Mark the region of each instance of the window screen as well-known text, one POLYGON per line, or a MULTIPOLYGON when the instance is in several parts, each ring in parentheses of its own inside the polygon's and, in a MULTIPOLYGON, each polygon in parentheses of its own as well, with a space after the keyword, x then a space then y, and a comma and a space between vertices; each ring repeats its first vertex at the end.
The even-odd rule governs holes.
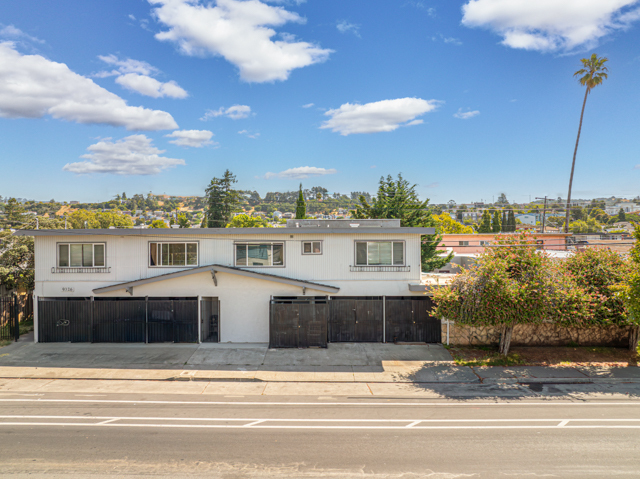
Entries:
POLYGON ((236 244, 236 266, 252 266, 256 267, 273 266, 282 266, 284 263, 284 246, 282 243, 278 244, 268 243, 250 243, 246 244, 236 244))
POLYGON ((198 262, 198 243, 157 243, 153 242, 149 244, 149 266, 197 266, 198 262))
POLYGON ((376 266, 405 265, 404 252, 404 242, 367 241, 369 242, 356 242, 356 265, 376 266))

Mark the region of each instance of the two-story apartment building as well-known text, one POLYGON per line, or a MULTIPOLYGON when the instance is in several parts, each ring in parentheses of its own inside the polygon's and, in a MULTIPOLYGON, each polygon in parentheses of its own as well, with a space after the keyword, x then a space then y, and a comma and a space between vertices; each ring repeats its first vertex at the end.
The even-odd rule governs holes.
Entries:
POLYGON ((285 228, 32 230, 15 233, 35 236, 36 341, 137 342, 173 341, 268 342, 274 347, 297 346, 323 346, 329 341, 440 341, 440 323, 429 315, 431 303, 421 287, 421 235, 434 233, 434 228, 402 228, 398 220, 289 220, 285 228))

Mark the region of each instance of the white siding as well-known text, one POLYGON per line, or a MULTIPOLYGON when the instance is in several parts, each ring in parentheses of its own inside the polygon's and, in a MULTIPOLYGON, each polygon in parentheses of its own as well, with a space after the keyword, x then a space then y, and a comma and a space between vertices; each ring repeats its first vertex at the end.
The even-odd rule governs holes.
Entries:
POLYGON ((233 267, 234 257, 234 242, 260 240, 285 242, 285 267, 253 268, 248 269, 299 279, 322 282, 351 281, 388 281, 401 280, 407 282, 420 280, 420 235, 377 234, 373 233, 351 234, 308 234, 284 235, 265 235, 183 236, 179 238, 159 235, 140 236, 86 236, 54 237, 36 236, 35 261, 36 269, 35 274, 37 282, 91 282, 93 288, 104 285, 141 279, 177 271, 185 267, 148 267, 148 244, 153 241, 199 241, 199 265, 218 264, 233 267), (349 267, 355 264, 355 240, 396 240, 405 241, 405 263, 410 266, 411 272, 351 272, 349 267), (106 242, 106 264, 111 273, 55 273, 51 271, 57 264, 57 244, 63 242, 106 242), (301 244, 302 240, 323 240, 323 255, 301 255, 301 244))

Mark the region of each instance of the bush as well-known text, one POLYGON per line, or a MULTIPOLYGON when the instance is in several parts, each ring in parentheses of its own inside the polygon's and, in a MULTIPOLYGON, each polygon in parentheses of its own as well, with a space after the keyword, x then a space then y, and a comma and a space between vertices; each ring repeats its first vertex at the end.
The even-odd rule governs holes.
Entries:
POLYGON ((594 325, 628 324, 628 310, 622 297, 614 289, 616 285, 625 281, 631 271, 631 266, 629 262, 622 259, 621 255, 606 249, 594 249, 590 248, 578 251, 562 263, 563 268, 571 277, 573 281, 591 295, 595 303, 593 314, 589 319, 590 323, 594 325))
POLYGON ((597 307, 596 296, 578 284, 573 274, 557 260, 553 260, 543 251, 538 251, 534 236, 523 234, 496 237, 495 247, 488 248, 479 258, 475 266, 457 276, 450 285, 437 291, 433 296, 436 304, 435 315, 464 324, 502 326, 500 353, 507 355, 513 328, 516 324, 533 324, 545 322, 554 322, 566 325, 591 325, 597 307))

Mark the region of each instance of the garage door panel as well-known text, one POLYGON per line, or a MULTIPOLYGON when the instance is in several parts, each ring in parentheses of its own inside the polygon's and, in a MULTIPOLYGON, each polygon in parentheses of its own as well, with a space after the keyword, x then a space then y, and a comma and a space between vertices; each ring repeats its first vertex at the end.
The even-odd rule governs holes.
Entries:
POLYGON ((327 339, 328 305, 325 298, 319 297, 315 298, 273 298, 270 308, 270 347, 279 348, 293 348, 326 347, 327 339))

